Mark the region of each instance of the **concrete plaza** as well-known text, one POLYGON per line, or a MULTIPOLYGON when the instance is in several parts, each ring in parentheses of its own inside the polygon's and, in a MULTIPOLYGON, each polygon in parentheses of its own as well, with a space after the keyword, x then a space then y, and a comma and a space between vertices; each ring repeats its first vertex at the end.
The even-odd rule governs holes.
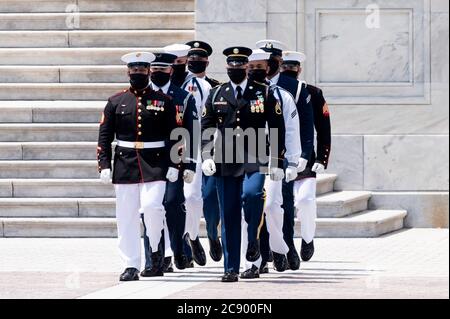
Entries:
MULTIPOLYGON (((407 229, 378 238, 366 239, 316 239, 316 253, 311 262, 302 263, 301 271, 278 273, 271 269, 270 273, 257 280, 247 281, 242 280, 235 284, 224 284, 219 281, 222 272, 221 263, 208 263, 206 267, 176 272, 157 279, 142 278, 137 282, 119 284, 118 279, 122 266, 117 252, 115 239, 12 239, 6 238, 0 239, 0 298, 172 298, 188 299, 193 298, 236 298, 240 299, 257 298, 353 298, 449 298, 449 229, 407 229)), ((202 241, 206 249, 208 242, 202 241)))

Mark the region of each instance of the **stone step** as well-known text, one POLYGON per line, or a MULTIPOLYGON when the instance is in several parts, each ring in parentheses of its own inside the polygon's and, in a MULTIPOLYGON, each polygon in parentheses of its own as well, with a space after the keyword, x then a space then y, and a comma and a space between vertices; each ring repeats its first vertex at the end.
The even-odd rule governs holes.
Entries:
MULTIPOLYGON (((117 237, 116 222, 115 218, 83 218, 77 217, 75 218, 4 218, 0 219, 0 237, 117 237)), ((344 218, 328 219, 323 219, 319 218, 317 221, 317 237, 339 238, 350 237, 376 237, 403 228, 403 221, 407 211, 399 211, 376 210, 362 213, 357 216, 353 216, 344 218)), ((205 222, 202 218, 200 236, 205 237, 206 235, 205 222)), ((296 236, 300 235, 300 223, 296 220, 296 236)))
POLYGON ((86 123, 99 123, 101 118, 101 114, 106 104, 106 101, 0 101, 0 123, 86 123))
MULTIPOLYGON (((115 198, 0 198, 0 217, 115 217, 115 198)), ((336 201, 334 208, 328 201, 327 205, 323 205, 323 201, 318 197, 318 215, 320 219, 323 216, 331 216, 330 211, 339 209, 340 202, 336 201)), ((365 210, 366 208, 349 213, 359 212, 365 210)), ((330 196, 334 195, 331 192, 330 196)))
POLYGON ((0 124, 0 142, 93 142, 98 140, 98 134, 99 124, 54 124, 0 124))
POLYGON ((360 212, 368 209, 368 202, 371 196, 371 192, 359 191, 343 191, 339 192, 335 192, 323 195, 317 198, 318 213, 318 217, 325 218, 335 218, 344 217, 354 213, 360 212))
POLYGON ((98 177, 97 161, 83 161, 79 160, 75 161, 28 161, 23 160, 19 161, 0 161, 0 178, 4 179, 11 178, 25 178, 38 179, 42 178, 59 179, 94 179, 98 177))
POLYGON ((111 184, 107 185, 102 184, 99 179, 16 179, 0 179, 0 196, 6 198, 43 198, 96 198, 115 197, 114 187, 111 184))
POLYGON ((36 48, 57 47, 61 48, 68 47, 131 47, 136 46, 147 47, 151 46, 155 47, 159 47, 175 43, 186 42, 195 38, 195 30, 99 30, 81 31, 77 30, 71 31, 34 31, 24 30, 22 31, 0 31, 0 47, 7 48, 36 48))
POLYGON ((123 66, 123 62, 120 60, 121 56, 129 52, 142 51, 159 51, 160 47, 133 47, 115 48, 92 47, 88 48, 0 48, 0 65, 40 65, 44 66, 55 65, 91 65, 95 66, 104 65, 118 65, 123 66))
POLYGON ((0 13, 0 30, 12 31, 13 30, 125 30, 129 29, 142 30, 157 30, 164 29, 193 30, 195 22, 194 19, 196 15, 192 12, 127 12, 73 13, 0 13))
POLYGON ((0 160, 96 160, 96 152, 97 142, 38 142, 34 143, 30 142, 20 143, 0 143, 0 160))
POLYGON ((125 83, 129 80, 126 66, 112 65, 108 66, 103 66, 0 66, 0 82, 11 83, 125 83))
POLYGON ((98 100, 105 101, 111 96, 124 89, 129 87, 129 83, 43 83, 0 83, 0 99, 3 100, 98 100))
POLYGON ((48 0, 33 0, 33 5, 30 5, 30 1, 26 0, 0 0, 0 12, 14 12, 18 13, 27 12, 72 12, 76 11, 85 12, 99 12, 103 11, 112 12, 130 12, 137 11, 142 12, 149 11, 153 12, 164 11, 195 11, 195 0, 153 0, 149 1, 135 0, 48 0))
MULTIPOLYGON (((113 185, 103 185, 99 179, 0 179, 0 197, 7 198, 110 198, 115 196, 113 185)), ((320 190, 331 189, 326 192, 331 192, 336 176, 334 175, 322 174, 317 177, 318 191, 318 196, 320 190)))
MULTIPOLYGON (((408 212, 404 210, 372 210, 349 216, 342 218, 319 218, 317 221, 317 237, 321 237, 336 238, 340 237, 353 238, 367 238, 378 237, 384 234, 399 230, 404 227, 404 219, 408 212)), ((299 223, 296 223, 296 230, 298 234, 300 231, 299 223)))

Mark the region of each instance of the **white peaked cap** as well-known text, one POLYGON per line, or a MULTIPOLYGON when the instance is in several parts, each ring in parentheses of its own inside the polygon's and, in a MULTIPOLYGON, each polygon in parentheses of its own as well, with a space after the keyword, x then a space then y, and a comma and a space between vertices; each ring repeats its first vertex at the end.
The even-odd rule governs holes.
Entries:
POLYGON ((265 39, 266 40, 261 40, 256 43, 256 47, 261 48, 273 49, 284 50, 286 49, 286 45, 283 43, 277 40, 265 39))
POLYGON ((147 52, 131 52, 133 53, 129 53, 122 56, 121 60, 127 64, 127 65, 131 63, 147 63, 149 64, 154 61, 156 57, 153 53, 147 52))
POLYGON ((270 59, 271 54, 260 49, 254 49, 248 59, 249 59, 249 62, 254 61, 262 60, 266 60, 270 59))
POLYGON ((191 48, 189 45, 181 44, 171 44, 173 45, 169 45, 163 48, 164 52, 167 53, 172 54, 177 56, 177 58, 187 56, 188 52, 191 48))
POLYGON ((306 61, 306 56, 305 54, 301 52, 289 51, 284 51, 283 54, 283 60, 284 62, 293 61, 297 62, 302 63, 305 61, 306 61))

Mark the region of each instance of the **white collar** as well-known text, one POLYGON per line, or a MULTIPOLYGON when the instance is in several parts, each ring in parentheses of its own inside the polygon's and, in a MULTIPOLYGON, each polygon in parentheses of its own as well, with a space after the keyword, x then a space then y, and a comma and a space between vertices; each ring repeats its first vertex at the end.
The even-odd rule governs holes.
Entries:
POLYGON ((271 79, 270 80, 271 83, 276 85, 276 83, 277 85, 280 77, 280 73, 279 73, 276 75, 271 79))
POLYGON ((247 86, 248 81, 247 77, 243 82, 238 85, 231 81, 230 82, 233 88, 235 95, 236 97, 237 95, 237 90, 236 90, 238 86, 242 88, 242 93, 243 95, 247 86))
POLYGON ((168 94, 167 93, 171 84, 171 81, 170 80, 162 87, 161 88, 156 85, 155 84, 151 82, 151 87, 152 85, 153 90, 158 91, 161 89, 162 90, 164 94, 168 94))

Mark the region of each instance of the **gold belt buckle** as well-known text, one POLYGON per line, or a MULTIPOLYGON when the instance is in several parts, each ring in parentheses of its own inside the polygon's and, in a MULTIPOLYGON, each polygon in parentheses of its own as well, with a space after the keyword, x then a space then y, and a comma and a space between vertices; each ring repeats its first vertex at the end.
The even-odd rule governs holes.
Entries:
POLYGON ((135 142, 135 148, 138 149, 144 149, 144 142, 140 141, 136 141, 138 142, 135 142))

